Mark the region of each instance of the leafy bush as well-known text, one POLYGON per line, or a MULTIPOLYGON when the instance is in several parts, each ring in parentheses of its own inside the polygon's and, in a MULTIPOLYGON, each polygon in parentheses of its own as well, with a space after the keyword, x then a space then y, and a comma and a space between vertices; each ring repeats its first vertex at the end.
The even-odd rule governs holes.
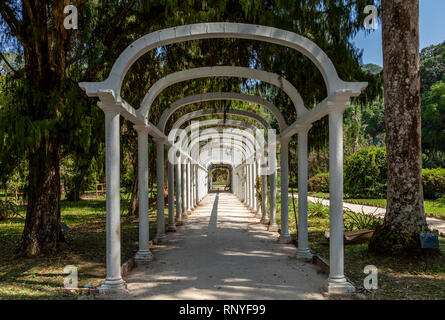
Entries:
POLYGON ((344 192, 354 197, 373 198, 378 198, 386 196, 387 176, 387 170, 386 149, 379 147, 369 147, 367 148, 361 148, 347 159, 347 164, 345 168, 344 185, 344 192))
POLYGON ((422 175, 423 185, 424 197, 434 199, 439 197, 445 194, 445 168, 437 168, 435 169, 422 169, 422 175))
POLYGON ((311 192, 321 192, 325 193, 329 192, 329 173, 320 173, 308 179, 308 190, 311 192))

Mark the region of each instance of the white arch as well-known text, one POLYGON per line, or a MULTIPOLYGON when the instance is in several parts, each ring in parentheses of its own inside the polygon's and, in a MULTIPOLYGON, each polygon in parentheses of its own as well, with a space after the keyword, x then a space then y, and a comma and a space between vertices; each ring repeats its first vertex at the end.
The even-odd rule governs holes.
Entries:
POLYGON ((213 23, 204 23, 181 26, 165 29, 148 34, 135 41, 124 50, 114 64, 108 78, 104 82, 81 83, 81 85, 86 91, 89 96, 97 96, 100 91, 110 89, 114 91, 119 102, 121 89, 125 76, 130 68, 141 56, 157 47, 192 40, 215 38, 228 38, 249 39, 273 43, 292 48, 300 52, 309 58, 317 67, 320 71, 324 79, 328 91, 328 95, 340 90, 348 90, 356 91, 357 87, 353 83, 345 82, 340 79, 332 62, 326 54, 312 41, 302 36, 292 32, 270 27, 250 24, 219 22, 213 23))
POLYGON ((279 75, 270 72, 243 67, 225 66, 214 66, 212 67, 207 67, 195 68, 181 71, 170 74, 159 80, 154 84, 151 87, 145 96, 137 113, 140 118, 144 119, 148 117, 150 110, 152 104, 158 95, 165 89, 173 84, 189 80, 208 77, 235 77, 253 79, 262 81, 271 84, 280 88, 289 96, 293 103, 299 117, 308 111, 305 107, 303 100, 297 89, 287 80, 279 75))
POLYGON ((225 92, 219 92, 217 93, 207 93, 189 96, 182 99, 178 100, 171 104, 169 108, 164 111, 157 126, 160 131, 165 132, 165 127, 169 118, 173 115, 173 113, 182 107, 187 105, 192 104, 199 102, 221 100, 235 100, 248 102, 260 105, 264 107, 272 113, 275 117, 279 125, 280 131, 284 130, 288 126, 283 116, 279 110, 275 105, 268 101, 257 96, 237 93, 225 92))

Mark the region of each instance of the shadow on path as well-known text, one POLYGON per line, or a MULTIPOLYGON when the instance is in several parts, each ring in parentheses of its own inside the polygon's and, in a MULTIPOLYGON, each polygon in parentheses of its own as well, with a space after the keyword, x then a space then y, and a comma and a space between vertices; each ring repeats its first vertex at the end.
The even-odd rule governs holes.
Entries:
POLYGON ((226 192, 214 192, 205 197, 182 227, 178 228, 177 232, 167 234, 168 244, 153 248, 154 260, 148 266, 135 268, 126 278, 130 295, 122 298, 127 299, 248 299, 323 299, 321 289, 326 280, 326 276, 318 273, 316 266, 295 260, 296 249, 294 245, 277 244, 278 233, 270 233, 233 194, 226 192))

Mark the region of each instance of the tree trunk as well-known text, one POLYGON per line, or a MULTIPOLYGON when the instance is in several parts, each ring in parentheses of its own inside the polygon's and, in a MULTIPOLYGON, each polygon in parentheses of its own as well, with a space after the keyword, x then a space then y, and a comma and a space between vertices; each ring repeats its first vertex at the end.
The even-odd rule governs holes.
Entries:
POLYGON ((419 232, 427 228, 423 204, 421 140, 421 103, 419 61, 419 0, 382 0, 383 49, 384 67, 383 71, 387 154, 388 172, 387 201, 387 210, 383 227, 376 231, 369 245, 370 250, 377 252, 389 254, 407 254, 420 251, 420 245, 419 232))
POLYGON ((80 200, 80 197, 84 181, 84 179, 88 172, 90 165, 88 165, 92 162, 90 160, 89 163, 84 165, 79 168, 79 172, 73 179, 71 184, 71 188, 66 191, 67 195, 66 196, 66 200, 75 202, 80 200))
POLYGON ((28 202, 25 225, 20 245, 17 253, 26 256, 31 256, 52 254, 56 252, 59 240, 64 240, 59 228, 60 216, 60 178, 59 174, 60 148, 60 143, 56 140, 52 139, 41 144, 40 148, 34 153, 30 153, 29 164, 30 169, 29 173, 28 202))
POLYGON ((133 169, 133 181, 131 189, 131 199, 129 205, 128 215, 129 217, 133 216, 137 217, 138 215, 138 206, 139 202, 138 195, 138 165, 137 154, 133 157, 132 161, 133 169))

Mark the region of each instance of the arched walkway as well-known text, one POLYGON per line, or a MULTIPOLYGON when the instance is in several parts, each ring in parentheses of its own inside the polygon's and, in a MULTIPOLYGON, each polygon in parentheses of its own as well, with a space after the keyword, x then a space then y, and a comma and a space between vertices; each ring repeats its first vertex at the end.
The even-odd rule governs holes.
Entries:
MULTIPOLYGON (((122 53, 114 64, 106 81, 79 83, 88 96, 98 97, 100 101, 98 105, 105 112, 107 205, 107 276, 99 290, 103 293, 122 292, 126 287, 121 275, 120 210, 120 116, 132 122, 138 135, 139 235, 139 250, 134 259, 140 264, 150 263, 152 256, 149 246, 148 193, 148 135, 156 142, 156 173, 158 190, 164 190, 165 148, 169 148, 168 181, 169 196, 168 201, 169 218, 167 229, 164 217, 164 192, 157 192, 157 232, 155 241, 158 245, 166 242, 166 231, 176 231, 175 217, 186 218, 208 194, 208 165, 226 163, 232 166, 233 190, 236 201, 242 201, 248 210, 255 213, 266 208, 265 201, 258 205, 256 197, 256 182, 260 175, 263 184, 270 186, 269 231, 278 231, 278 226, 274 223, 276 208, 277 182, 276 145, 280 144, 281 224, 279 243, 286 244, 290 242, 288 211, 288 148, 291 137, 298 134, 298 248, 295 256, 301 259, 308 259, 312 257, 308 244, 307 207, 307 135, 313 123, 326 115, 329 119, 330 216, 330 273, 326 286, 329 293, 346 293, 354 291, 354 287, 345 279, 343 267, 343 112, 349 106, 351 97, 358 96, 368 83, 346 82, 340 79, 333 64, 327 55, 312 41, 289 31, 263 26, 234 23, 202 23, 161 30, 148 34, 132 43, 122 53), (158 46, 193 40, 212 38, 231 38, 248 39, 273 43, 289 47, 300 52, 311 60, 322 74, 327 93, 326 98, 309 110, 295 87, 280 75, 261 70, 232 66, 201 67, 172 73, 159 80, 148 90, 139 109, 135 109, 121 97, 122 84, 129 69, 142 55, 158 46), (208 101, 214 100, 237 100, 253 102, 263 106, 275 115, 280 127, 280 135, 275 139, 268 134, 268 147, 263 149, 251 133, 231 130, 229 138, 213 145, 223 152, 237 150, 242 161, 237 163, 230 159, 214 159, 210 156, 200 160, 201 153, 195 154, 182 148, 200 144, 198 130, 183 134, 177 141, 164 133, 165 123, 173 110, 191 102, 208 101), (288 125, 276 107, 263 100, 247 96, 220 92, 197 95, 180 100, 164 113, 161 123, 153 124, 148 120, 152 104, 165 88, 184 81, 208 77, 233 77, 255 79, 275 86, 287 94, 293 103, 298 117, 293 123, 288 125), (232 145, 226 144, 232 140, 237 142, 232 145), (267 174, 263 169, 268 166, 267 174), (183 144, 184 138, 189 140, 183 144)), ((238 115, 255 118, 247 112, 237 111, 238 115)), ((267 128, 267 119, 255 119, 267 128)), ((208 134, 205 139, 218 140, 218 136, 208 134)), ((189 114, 184 117, 189 120, 195 115, 189 114)), ((263 200, 267 196, 263 190, 263 200)), ((262 215, 263 222, 267 215, 262 215)), ((217 123, 215 127, 223 127, 217 123)))
POLYGON ((156 259, 147 266, 136 267, 125 279, 130 293, 129 299, 292 299, 324 299, 321 290, 328 277, 318 273, 314 265, 302 262, 295 258, 295 246, 291 244, 277 244, 278 233, 269 233, 266 227, 230 192, 213 192, 206 196, 190 217, 178 231, 167 235, 168 243, 153 249, 156 259))

